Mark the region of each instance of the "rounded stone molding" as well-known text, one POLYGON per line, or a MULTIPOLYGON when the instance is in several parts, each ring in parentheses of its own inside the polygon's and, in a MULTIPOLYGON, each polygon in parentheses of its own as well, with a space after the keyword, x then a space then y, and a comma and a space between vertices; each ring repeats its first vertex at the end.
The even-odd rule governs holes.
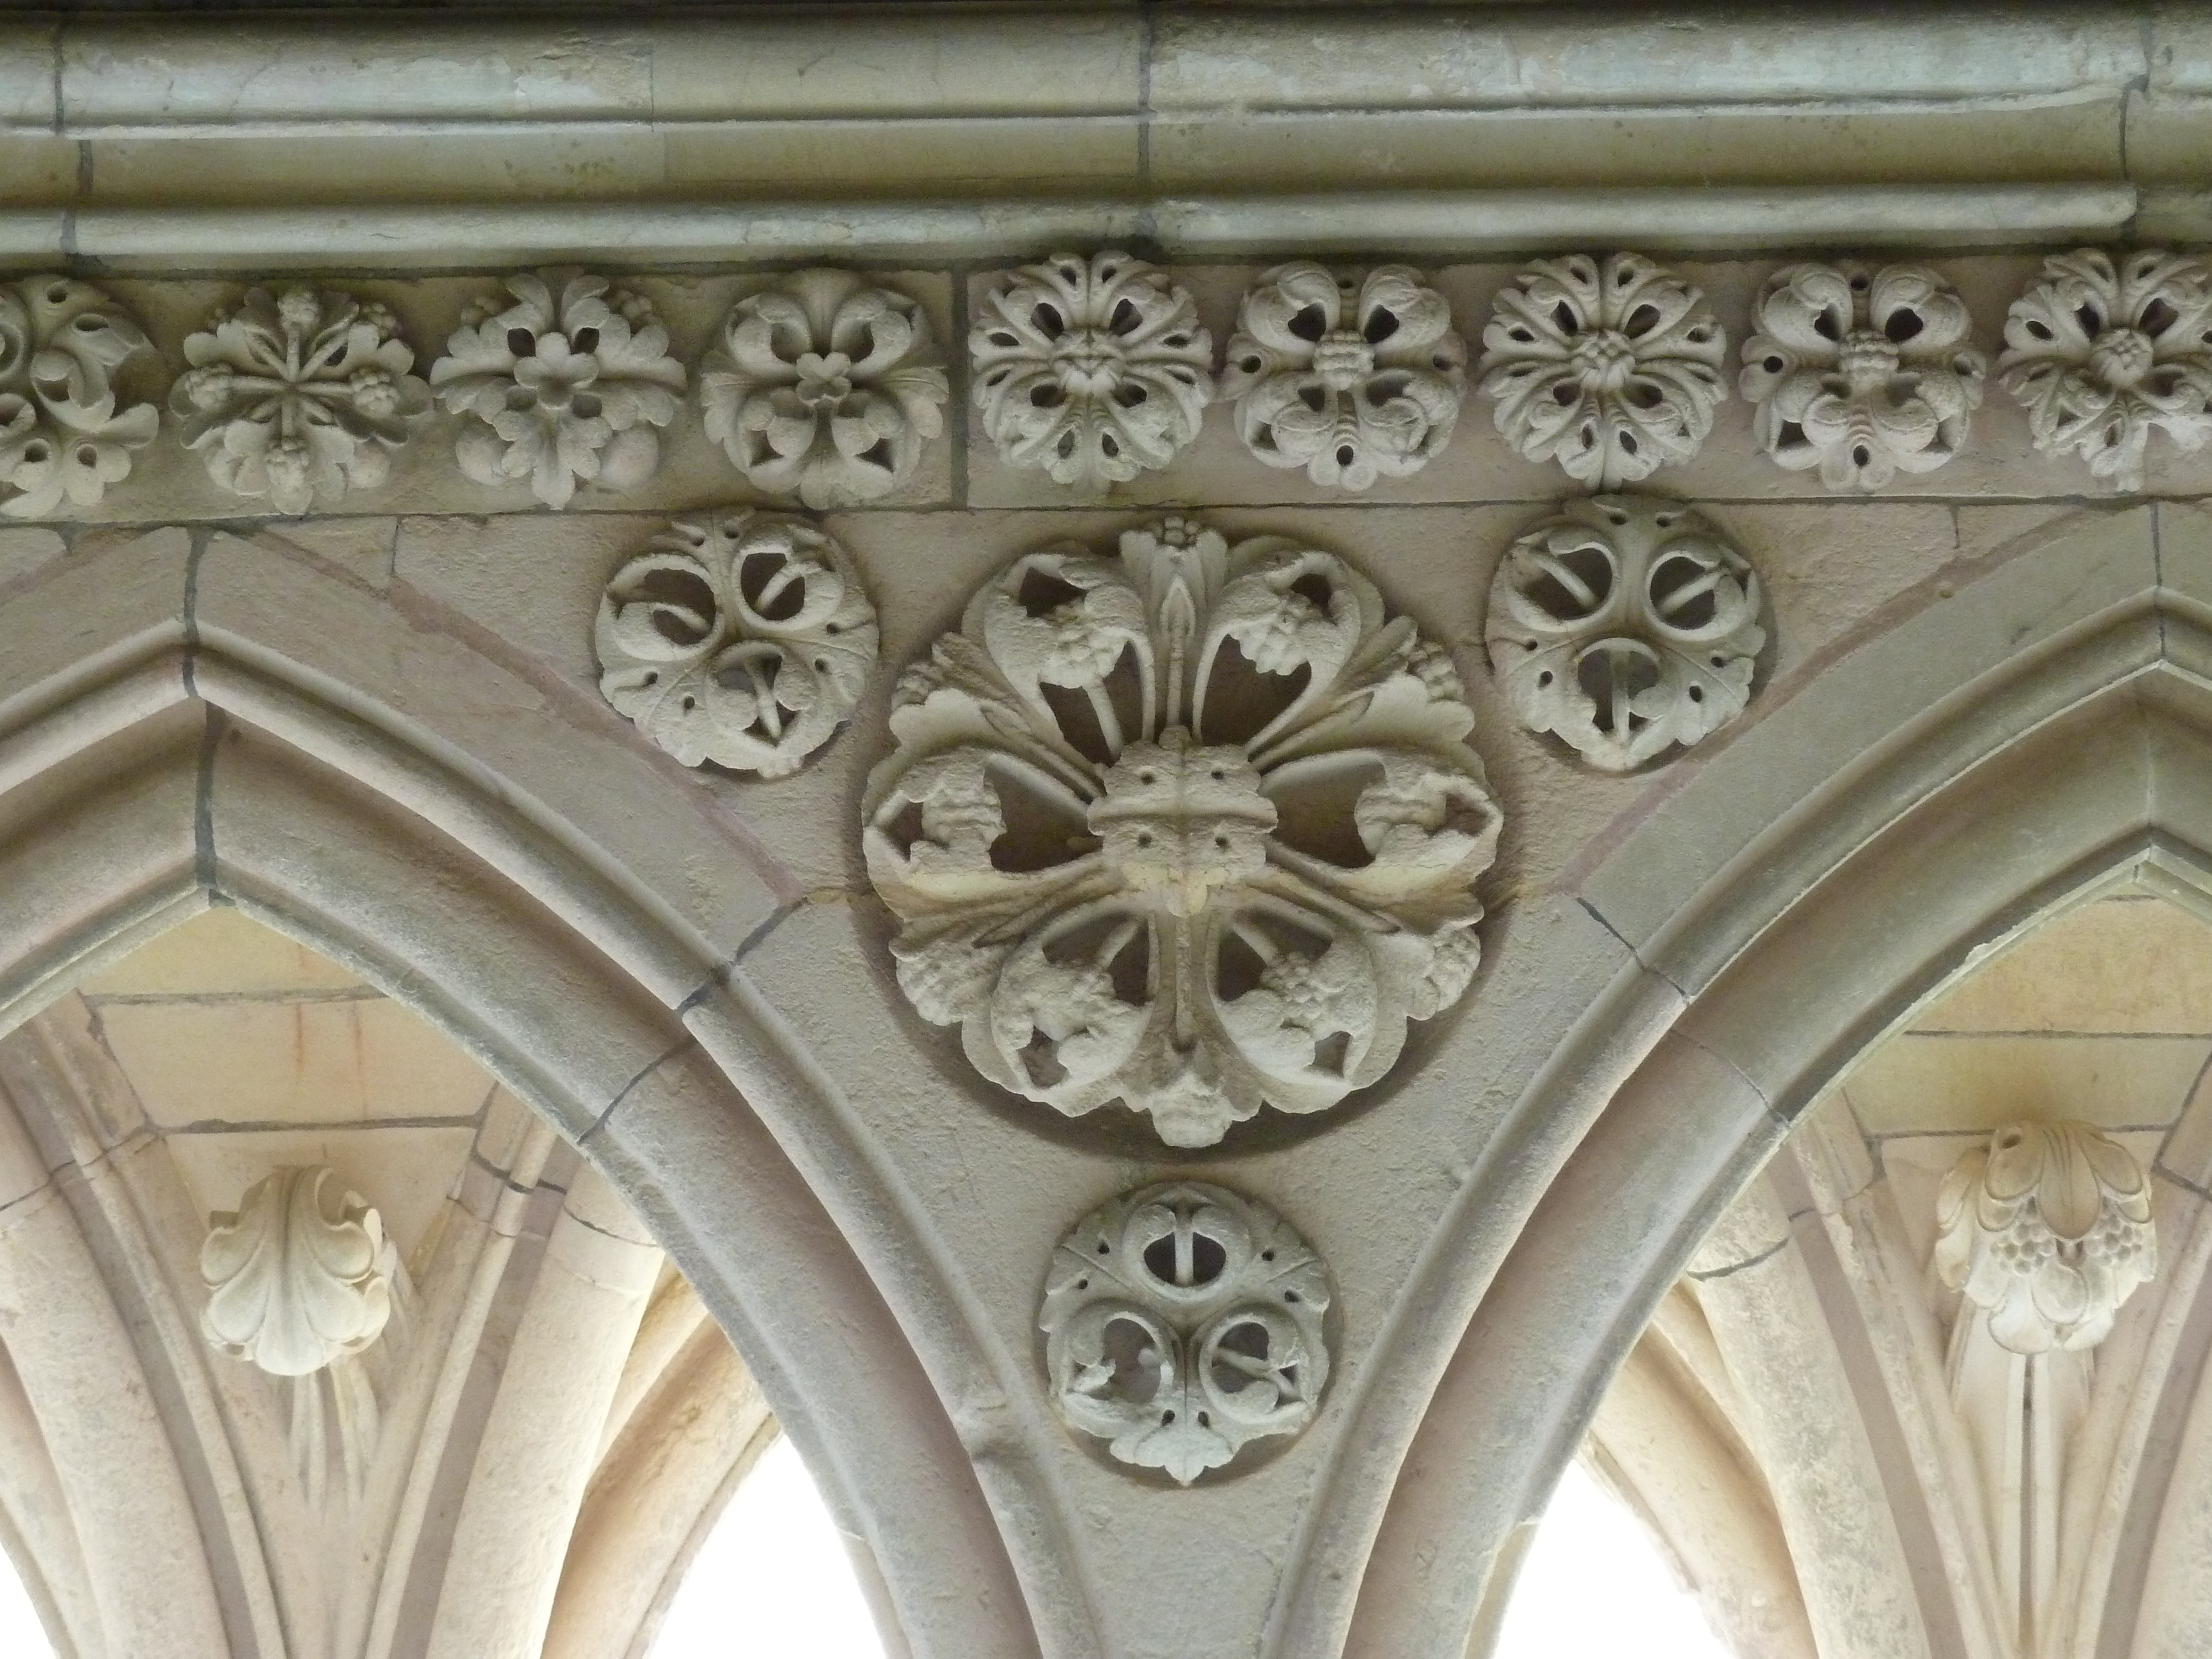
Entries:
POLYGON ((822 748, 849 717, 876 663, 879 635, 876 613, 847 551, 822 528, 796 517, 735 509, 722 514, 677 519, 614 574, 602 596, 593 635, 603 694, 651 740, 687 767, 711 763, 770 778, 789 775, 822 748))
POLYGON ((1048 1390, 1062 1419, 1075 1431, 1103 1442, 1111 1458, 1136 1468, 1158 1468, 1184 1486, 1259 1441, 1296 1435, 1312 1419, 1331 1367, 1323 1322, 1331 1297, 1325 1266, 1295 1230, 1267 1206, 1210 1183, 1172 1181, 1119 1196, 1085 1217, 1061 1239, 1054 1254, 1040 1311, 1048 1390))
POLYGON ((1309 260, 1271 269, 1243 300, 1219 386, 1220 397, 1233 403, 1237 433, 1253 456, 1271 467, 1302 469, 1322 487, 1365 491, 1380 478, 1409 477, 1443 449, 1455 426, 1465 391, 1466 343, 1452 329, 1449 304, 1415 270, 1396 265, 1376 268, 1355 285, 1309 260))
POLYGON ((328 1166, 280 1167, 246 1191, 234 1212, 216 1212, 201 1252, 201 1274, 210 1295, 200 1321, 205 1339, 220 1352, 278 1376, 306 1376, 366 1349, 383 1333, 391 1314, 399 1258, 376 1210, 343 1186, 328 1166))
POLYGON ((99 503, 108 486, 129 476, 132 452, 150 443, 157 430, 158 410, 149 402, 120 408, 112 374, 125 362, 150 348, 138 323, 103 290, 66 276, 46 273, 0 287, 0 485, 10 493, 0 501, 0 513, 20 518, 48 517, 67 506, 83 508, 99 503))
POLYGON ((1516 453, 1532 461, 1556 461, 1571 477, 1603 490, 1645 477, 1661 465, 1692 459, 1711 431, 1715 409, 1729 395, 1722 374, 1727 337, 1699 290, 1643 256, 1619 252, 1599 258, 1580 254, 1534 263, 1499 293, 1483 336, 1480 392, 1496 401, 1494 424, 1516 453))
POLYGON ((737 303, 723 324, 717 345, 701 367, 705 428, 752 487, 818 509, 878 500, 913 477, 928 440, 940 434, 949 386, 926 316, 916 301, 848 271, 825 269, 802 271, 737 303))
POLYGON ((1095 489, 1165 466, 1198 436, 1204 409, 1212 397, 1212 340, 1188 293, 1164 272, 1121 252, 1108 251, 1088 258, 1066 253, 1005 275, 984 298, 969 335, 975 401, 985 432, 1006 465, 1042 470, 1056 483, 1095 489))
POLYGON ((2126 254, 2118 265, 2103 249, 2084 249, 2046 258, 2041 272, 2009 308, 1997 368, 2004 388, 2026 407, 2036 447, 2053 458, 2075 453, 2088 460, 2093 474, 2130 491, 2142 489, 2148 441, 2153 428, 2163 430, 2184 450, 2199 449, 2212 433, 2212 267, 2201 258, 2151 250, 2126 254))
POLYGON ((237 308, 217 310, 207 330, 187 336, 183 350, 191 367, 173 383, 169 401, 182 443, 202 454, 210 477, 222 488, 244 497, 266 497, 281 514, 303 514, 318 502, 332 506, 352 488, 375 488, 389 477, 390 459, 430 404, 424 382, 411 374, 414 351, 399 337, 398 319, 387 307, 338 291, 291 286, 273 296, 265 287, 249 289, 237 308))
POLYGON ((1594 768, 1613 774, 1632 770, 1674 748, 1692 746, 1741 714, 1749 698, 1757 654, 1765 643, 1759 580, 1747 561, 1708 520, 1678 502, 1635 495, 1576 499, 1516 538, 1500 562, 1491 592, 1485 635, 1491 662, 1509 702, 1528 730, 1558 735, 1594 768))
POLYGON ((1501 811, 1464 737, 1474 721, 1449 657, 1386 610, 1375 586, 1335 556, 1273 537, 1238 543, 1189 520, 1170 519, 1123 534, 1112 557, 1064 543, 1024 556, 973 596, 962 624, 902 678, 890 722, 896 746, 870 778, 863 834, 871 879, 902 925, 894 945, 900 985, 925 1018, 961 1026, 967 1055, 992 1082, 1072 1117, 1120 1100, 1175 1146, 1207 1146, 1265 1103, 1291 1114, 1322 1111, 1385 1074, 1402 1048, 1408 1020, 1432 1017, 1463 994, 1478 961, 1476 881, 1494 860, 1501 811))
POLYGON ((1743 343, 1740 391, 1754 405, 1753 435, 1768 455, 1787 471, 1818 470, 1826 488, 1868 491, 1889 484, 1898 472, 1931 472, 1956 455, 1964 445, 1972 413, 1982 403, 1988 362, 1968 343, 1972 321, 1964 301, 1941 275, 1923 266, 1892 265, 1878 270, 1808 263, 1779 270, 1764 284, 1754 309, 1755 332, 1743 343))
POLYGON ((447 409, 466 420, 455 453, 465 475, 493 488, 526 477, 535 497, 548 507, 565 507, 580 481, 618 491, 635 488, 658 471, 660 428, 673 421, 688 377, 668 351, 668 336, 649 301, 599 276, 579 273, 520 273, 505 281, 514 303, 501 309, 496 295, 472 301, 430 373, 430 384, 447 409))

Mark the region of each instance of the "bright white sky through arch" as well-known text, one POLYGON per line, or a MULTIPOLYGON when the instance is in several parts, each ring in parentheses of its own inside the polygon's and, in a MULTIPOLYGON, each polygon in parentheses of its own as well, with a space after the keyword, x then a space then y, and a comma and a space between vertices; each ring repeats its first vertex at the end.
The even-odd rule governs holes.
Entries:
POLYGON ((4 1550, 0 1550, 0 1655, 9 1659, 52 1659, 53 1650, 14 1563, 4 1550))

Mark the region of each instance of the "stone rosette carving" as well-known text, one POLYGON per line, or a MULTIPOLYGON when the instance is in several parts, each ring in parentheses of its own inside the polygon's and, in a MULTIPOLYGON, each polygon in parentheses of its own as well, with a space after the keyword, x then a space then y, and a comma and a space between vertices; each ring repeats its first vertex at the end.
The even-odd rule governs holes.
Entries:
POLYGON ((1212 392, 1212 341, 1188 292, 1162 271, 1123 252, 1106 251, 1088 259, 1067 253, 1004 276, 982 300, 969 336, 975 399, 987 434, 1008 465, 1043 470, 1056 483, 1097 489, 1165 466, 1195 440, 1212 392))
POLYGON ((973 597, 962 624, 901 681, 890 723, 897 745, 872 776, 865 810, 866 859, 874 884, 903 924, 894 945, 901 987, 926 1018, 961 1026, 967 1054, 992 1082, 1073 1116, 1120 1100, 1176 1146, 1209 1146, 1266 1103, 1288 1113, 1319 1112, 1384 1075, 1401 1051, 1407 1024, 1455 1002, 1478 961, 1476 879, 1493 861, 1500 811, 1463 737, 1474 721, 1449 658, 1386 611, 1375 587, 1338 557, 1279 538, 1229 543, 1200 524, 1173 519, 1122 535, 1117 556, 1063 544, 1022 557, 973 597))
POLYGON ((279 1168, 246 1192, 235 1212, 216 1212, 201 1252, 201 1274, 210 1294, 200 1322, 206 1340, 221 1352, 277 1376, 306 1377, 368 1347, 383 1332, 391 1314, 399 1259, 378 1213, 325 1166, 279 1168))
POLYGON ((1313 1417, 1330 1368, 1323 1322, 1330 1292, 1323 1263, 1290 1225, 1265 1206, 1211 1184, 1170 1182, 1117 1198, 1086 1217, 1060 1241, 1054 1255, 1041 1310, 1048 1388, 1062 1419, 1077 1431, 1105 1442, 1113 1458, 1136 1468, 1161 1469, 1182 1486, 1232 1461, 1247 1444, 1297 1434, 1313 1417))
POLYGON ((1942 1281, 1987 1316, 1989 1332, 2003 1349, 2023 1355, 2091 1349, 2104 1340, 2121 1305, 2156 1273, 2156 1244, 2147 1176, 2129 1150, 2088 1125, 2071 1122, 2020 1122, 1998 1129, 1954 1165, 1939 1192, 1935 1267, 1942 1281))
POLYGON ((156 434, 159 410, 149 402, 120 407, 113 374, 123 362, 151 348, 140 325, 104 291, 61 275, 42 275, 0 286, 0 513, 20 518, 49 517, 64 506, 91 507, 131 471, 131 452, 149 444, 156 434))
POLYGON ((668 351, 668 337, 648 300, 599 276, 574 273, 520 274, 506 279, 507 295, 472 301, 430 373, 430 384, 447 409, 468 421, 455 446, 462 472, 477 483, 495 487, 526 478, 535 498, 550 507, 565 507, 580 481, 617 491, 635 489, 659 467, 659 428, 674 420, 688 376, 668 351))
POLYGON ((235 309, 217 311, 206 331, 187 336, 183 349, 191 368, 174 382, 169 401, 183 444, 201 454, 210 475, 220 486, 243 497, 266 497, 281 514, 304 514, 315 504, 333 505, 350 489, 378 487, 388 479, 391 459, 430 404, 423 381, 410 373, 415 358, 389 308, 341 292, 294 285, 274 295, 264 287, 250 289, 235 309))
POLYGON ((1740 390, 1755 406, 1753 429, 1758 442, 1779 465, 1790 471, 1816 470, 1829 489, 1874 490, 1891 483, 1899 471, 1928 473, 1951 459, 1965 444, 1971 413, 1981 405, 1988 363, 1968 343, 1972 322, 1965 302, 1941 275, 1920 266, 1890 266, 1871 273, 1863 268, 1802 263, 1777 272, 1763 286, 1754 313, 1757 331, 1743 343, 1740 390))
POLYGON ((1496 428, 1516 453, 1533 461, 1556 461, 1571 478, 1604 490, 1641 479, 1662 465, 1692 459, 1711 431, 1715 409, 1729 395, 1722 374, 1726 334, 1698 289, 1643 256, 1619 252, 1600 259, 1582 254, 1534 263, 1500 293, 1483 337, 1480 391, 1495 402, 1496 428))
POLYGON ((594 634, 603 693, 651 739, 687 767, 712 763, 768 777, 787 775, 821 748, 850 715, 876 660, 878 619, 848 553, 824 530, 796 517, 738 510, 676 520, 616 572, 602 597, 594 634))
POLYGON ((1491 662, 1509 702, 1528 730, 1555 734, 1601 771, 1626 772, 1679 747, 1692 746, 1741 714, 1750 695, 1756 657, 1765 642, 1759 580, 1748 562, 1710 522, 1680 503, 1632 495, 1575 500, 1518 538, 1507 550, 1493 580, 1485 630, 1491 662))
POLYGON ((941 433, 948 386, 926 316, 916 301, 845 270, 802 271, 738 302, 723 325, 720 343, 702 365, 701 381, 706 429, 752 487, 819 509, 878 500, 913 477, 927 441, 941 433))
POLYGON ((1409 477, 1443 448, 1455 427, 1465 392, 1466 343, 1452 330, 1449 304, 1417 271, 1400 265, 1377 268, 1355 286, 1312 262, 1300 261, 1270 270, 1243 300, 1219 386, 1221 398, 1233 402, 1237 428, 1248 449, 1265 465, 1304 469, 1318 485, 1365 490, 1381 478, 1409 477))
POLYGON ((2088 460, 2094 476, 2112 479, 2124 490, 2141 489, 2149 434, 2160 429, 2186 451, 2200 448, 2212 430, 2212 269, 2201 258, 2150 250, 2127 254, 2117 264, 2102 250, 2087 249, 2052 257, 2008 311, 1997 369, 2005 389, 2026 406, 2034 443, 2046 455, 2079 454, 2088 460))

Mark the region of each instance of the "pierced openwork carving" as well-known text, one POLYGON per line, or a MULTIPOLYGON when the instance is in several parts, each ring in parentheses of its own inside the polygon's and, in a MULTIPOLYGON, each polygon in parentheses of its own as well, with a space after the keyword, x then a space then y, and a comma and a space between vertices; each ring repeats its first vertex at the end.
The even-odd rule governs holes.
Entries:
POLYGON ((594 635, 603 693, 654 743, 689 767, 708 763, 772 777, 788 775, 821 748, 849 716, 877 658, 877 617, 847 552, 824 531, 796 518, 738 510, 713 517, 678 519, 615 574, 602 598, 594 635))
POLYGON ((983 301, 969 337, 976 402, 986 433, 1009 465, 1043 469, 1056 483, 1098 489, 1166 465, 1196 438, 1205 407, 1212 395, 1212 343, 1188 293, 1162 271, 1117 251, 1089 258, 1066 254, 1007 275, 983 301))
POLYGON ((565 507, 580 480, 619 491, 638 487, 656 471, 660 460, 657 428, 674 419, 687 375, 668 352, 668 334, 646 298, 590 274, 522 274, 506 279, 514 303, 500 310, 498 295, 472 302, 430 372, 430 383, 449 410, 470 419, 455 447, 462 471, 477 483, 495 487, 526 477, 536 498, 551 507, 565 507))
POLYGON ((2148 436, 2161 428, 2185 451, 2199 448, 2212 428, 2212 268, 2202 259, 2148 250, 2125 256, 2118 266, 2102 250, 2087 249, 2046 258, 2040 276, 2010 307, 2005 326, 2007 349, 1996 364, 2005 389, 2026 405, 2035 446, 2046 455, 2081 454, 2096 477, 2113 478, 2122 489, 2141 489, 2148 436))
POLYGON ((1740 390, 1755 404, 1754 436, 1771 458, 1789 471, 1818 469, 1827 489, 1871 490, 1889 483, 1899 471, 1928 473, 1950 459, 1963 447, 1972 411, 1982 404, 1987 360, 1967 343, 1972 322, 1964 301, 1939 274, 1918 266, 1889 266, 1879 271, 1804 263, 1779 270, 1765 283, 1755 312, 1758 331, 1743 345, 1740 390))
POLYGON ((1478 961, 1476 879, 1493 860, 1500 813, 1463 736, 1474 720, 1448 656, 1385 610, 1375 587, 1337 557, 1277 538, 1237 544, 1191 521, 1173 519, 1122 536, 1117 558, 1060 544, 1022 557, 972 599, 962 625, 903 678, 890 723, 898 745, 871 779, 865 846, 873 883, 904 925, 894 947, 902 988, 926 1018, 961 1025, 967 1054, 991 1081, 1073 1116, 1120 1099, 1175 1146, 1210 1146, 1265 1102, 1289 1113, 1317 1112, 1383 1075, 1401 1051, 1407 1020, 1431 1016, 1460 997, 1478 961))
POLYGON ((2018 1355, 2091 1349, 2104 1340, 2121 1305, 2156 1273, 2156 1248, 2148 1178, 2129 1150, 2094 1128, 2078 1122, 2022 1122, 2002 1127, 1959 1160, 1940 1189, 1936 1267, 1943 1282, 1986 1316, 1989 1331, 2001 1346, 2018 1355))
POLYGON ((1379 267, 1355 288, 1311 261, 1274 267, 1243 301, 1219 388, 1223 398, 1234 400, 1237 432, 1255 457, 1272 467, 1303 469, 1324 487, 1364 491, 1382 477, 1401 477, 1416 472, 1445 446, 1455 424, 1465 391, 1466 345, 1452 328, 1448 302, 1415 271, 1402 266, 1379 267))
POLYGON ((914 476, 927 440, 940 434, 948 388, 925 314, 915 300, 839 270, 804 271, 735 305, 701 372, 706 429, 755 489, 796 497, 817 509, 879 499, 914 476))
POLYGON ((51 515, 63 506, 91 507, 131 471, 131 452, 153 441, 159 413, 150 402, 118 409, 113 373, 123 362, 150 348, 140 326, 108 295, 91 285, 58 274, 28 277, 0 289, 0 485, 14 493, 0 502, 0 513, 27 519, 51 515))
POLYGON ((342 293, 295 286, 273 297, 265 288, 251 289, 235 310, 217 311, 208 331, 187 336, 183 350, 191 367, 173 386, 169 401, 184 445, 201 453, 210 475, 222 487, 242 496, 267 498, 282 514, 306 514, 315 502, 334 503, 351 488, 375 488, 388 478, 391 458, 430 402, 423 382, 410 373, 415 360, 390 309, 342 293))
POLYGON ((1725 333, 1698 290, 1644 257, 1621 252, 1600 260, 1583 254, 1534 263, 1498 295, 1493 318, 1485 329, 1480 391, 1497 401, 1493 420, 1509 445, 1528 460, 1556 460, 1571 477, 1603 489, 1643 478, 1662 465, 1688 461, 1709 435, 1716 407, 1728 396, 1721 371, 1726 348, 1725 333))
POLYGON ((1175 1182, 1150 1187, 1113 1200, 1085 1218, 1056 1247, 1041 1310, 1049 1388, 1063 1419, 1076 1431, 1107 1442, 1111 1456, 1133 1467, 1160 1468, 1185 1486, 1255 1441, 1297 1434, 1312 1418, 1330 1370, 1323 1326, 1330 1293, 1323 1264, 1291 1227, 1263 1205, 1207 1183, 1175 1182))
POLYGON ((1749 698, 1756 655, 1765 643, 1759 580, 1747 562, 1709 522, 1680 503, 1632 495, 1576 500, 1520 537, 1508 550, 1493 581, 1486 630, 1491 661, 1510 704, 1529 730, 1555 733, 1600 770, 1626 772, 1678 746, 1690 747, 1741 714, 1749 698))
POLYGON ((204 1334, 220 1351, 279 1376, 303 1376, 367 1348, 383 1331, 390 1315, 398 1257, 377 1212, 342 1184, 327 1166, 279 1168, 246 1193, 236 1212, 215 1213, 202 1251, 201 1274, 211 1295, 201 1318, 204 1334))

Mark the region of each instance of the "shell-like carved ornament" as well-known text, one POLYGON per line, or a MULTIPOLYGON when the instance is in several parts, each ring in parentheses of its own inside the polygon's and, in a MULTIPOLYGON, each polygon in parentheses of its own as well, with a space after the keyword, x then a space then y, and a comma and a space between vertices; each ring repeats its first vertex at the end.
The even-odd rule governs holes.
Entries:
POLYGON ((1925 473, 1942 465, 1963 447, 1972 412, 1982 404, 1987 360, 1967 343, 1972 323, 1965 302, 1939 274, 1918 266, 1891 266, 1871 273, 1862 268, 1802 264, 1778 271, 1765 283, 1754 313, 1759 331, 1744 343, 1740 390, 1755 404, 1754 436, 1778 465, 1792 471, 1818 469, 1827 489, 1871 490, 1889 483, 1899 471, 1925 473))
POLYGON ((207 1341, 222 1352, 278 1376, 305 1376, 369 1346, 383 1331, 390 1316, 399 1259, 378 1213, 325 1166, 279 1168, 247 1191, 235 1212, 216 1212, 201 1253, 201 1274, 210 1295, 200 1322, 207 1341))
POLYGON ((514 303, 500 309, 498 295, 472 302, 430 372, 430 384, 447 409, 467 420, 456 444, 456 458, 467 477, 490 487, 526 478, 536 498, 550 507, 565 507, 580 481, 621 491, 642 484, 660 464, 658 428, 673 421, 688 377, 668 351, 668 336, 649 301, 599 276, 570 273, 522 274, 506 279, 514 303))
POLYGON ((1166 465, 1198 435, 1204 410, 1212 395, 1212 343, 1188 293, 1163 272, 1122 252, 1105 251, 1088 259, 1067 253, 1006 275, 983 300, 969 336, 976 404, 985 432, 1009 465, 1042 469, 1057 483, 1096 489, 1166 465))
POLYGON ((1334 556, 1277 538, 1238 544, 1189 520, 1171 520, 1122 535, 1117 557, 1063 544, 1022 557, 972 599, 964 621, 901 682, 890 724, 897 745, 869 781, 864 843, 872 882, 903 925, 894 945, 901 987, 926 1018, 961 1026, 967 1054, 992 1082, 1073 1116, 1120 1100, 1175 1146, 1209 1146, 1266 1103, 1288 1113, 1319 1112, 1385 1074, 1402 1048, 1408 1020, 1431 1017, 1461 996, 1478 961, 1476 879, 1493 861, 1501 815, 1476 757, 1461 740, 1474 721, 1449 657, 1385 610, 1375 587, 1334 556))
POLYGON ((1221 397, 1234 401, 1237 430, 1254 456, 1273 468, 1304 468, 1315 483, 1364 491, 1382 477, 1409 477, 1443 448, 1455 428, 1465 391, 1466 345, 1452 328, 1448 302, 1414 270, 1401 266, 1379 267, 1355 288, 1313 262, 1296 262, 1270 270, 1243 299, 1220 384, 1221 397))
POLYGON ((720 343, 702 364, 701 380, 707 431, 753 487, 818 509, 877 500, 913 477, 927 440, 940 434, 948 387, 922 308, 913 299, 844 270, 805 270, 737 303, 723 326, 720 343))
POLYGON ((129 476, 132 452, 153 441, 159 413, 150 402, 119 408, 113 372, 127 360, 150 349, 137 323, 100 289, 61 275, 27 277, 0 288, 0 484, 11 493, 0 504, 0 513, 20 518, 46 517, 67 504, 83 508, 98 503, 108 486, 129 476))
POLYGON ((1529 460, 1556 460, 1571 477, 1607 489, 1645 477, 1660 465, 1692 459, 1710 433, 1716 408, 1729 395, 1722 374, 1726 334, 1698 289, 1640 255, 1618 253, 1599 259, 1581 254, 1534 263, 1498 295, 1485 336, 1480 391, 1496 401, 1494 423, 1511 448, 1529 460))
POLYGON ((2161 428, 2185 450, 2196 450, 2212 434, 2212 267, 2201 258, 2150 250, 2128 254, 2118 264, 2102 250, 2087 249, 2047 258, 2040 274, 2009 309, 1997 369, 2005 389, 2026 406, 2035 445, 2046 455, 2081 454, 2096 477, 2113 478, 2122 489, 2140 490, 2149 434, 2161 428))
POLYGON ((2129 1150, 2089 1126, 2071 1122, 2020 1122, 2002 1127, 1959 1159, 1939 1190, 1935 1266, 1941 1280, 1987 1315, 1991 1334, 2002 1347, 2021 1354, 2092 1349, 2106 1338, 2122 1304, 2156 1273, 2156 1244, 2148 1178, 2129 1150))
POLYGON ((715 516, 678 519, 615 573, 602 598, 594 633, 604 695, 654 743, 689 767, 710 763, 769 777, 788 775, 826 744, 853 711, 877 658, 878 628, 875 611, 847 552, 829 533, 799 518, 738 510, 715 516))
POLYGON ((1231 1462, 1250 1443, 1297 1434, 1312 1419, 1330 1370, 1323 1323, 1330 1292, 1323 1264, 1295 1231, 1267 1206, 1212 1184, 1176 1182, 1152 1186, 1112 1200, 1085 1218, 1059 1243, 1040 1310, 1048 1384, 1060 1414, 1073 1429, 1105 1442, 1110 1456, 1133 1467, 1161 1469, 1182 1486, 1231 1462))
POLYGON ((1756 656, 1765 642, 1759 580, 1747 562, 1707 520, 1677 502, 1633 495, 1575 500, 1514 541, 1501 562, 1491 592, 1485 632, 1492 664, 1510 703, 1529 730, 1556 734, 1599 770, 1627 772, 1679 746, 1692 745, 1741 714, 1750 696, 1756 656))

